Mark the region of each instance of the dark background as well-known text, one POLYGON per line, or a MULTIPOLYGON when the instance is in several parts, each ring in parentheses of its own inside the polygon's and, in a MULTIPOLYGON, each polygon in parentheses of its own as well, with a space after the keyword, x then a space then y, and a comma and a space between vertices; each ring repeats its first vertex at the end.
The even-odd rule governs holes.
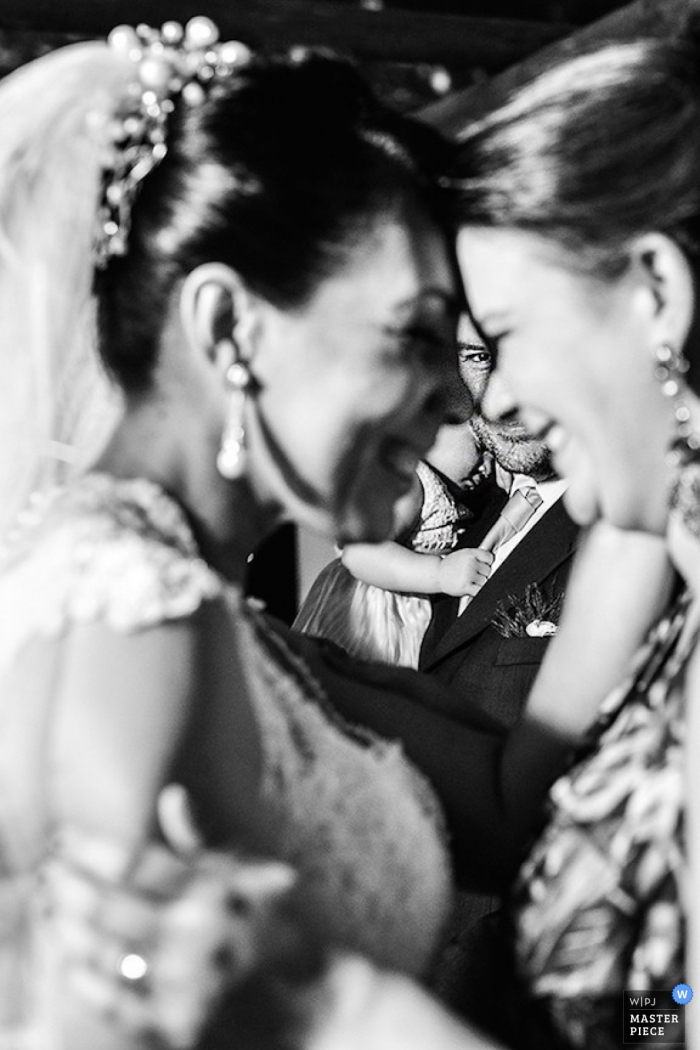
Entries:
POLYGON ((620 0, 193 0, 72 0, 63 4, 53 0, 0 0, 0 74, 46 50, 69 41, 107 33, 115 23, 144 21, 155 26, 166 19, 186 20, 194 14, 208 14, 218 23, 225 37, 237 36, 252 46, 273 48, 296 45, 328 46, 355 55, 380 90, 402 109, 420 107, 456 88, 464 87, 501 71, 559 39, 626 5, 620 0))

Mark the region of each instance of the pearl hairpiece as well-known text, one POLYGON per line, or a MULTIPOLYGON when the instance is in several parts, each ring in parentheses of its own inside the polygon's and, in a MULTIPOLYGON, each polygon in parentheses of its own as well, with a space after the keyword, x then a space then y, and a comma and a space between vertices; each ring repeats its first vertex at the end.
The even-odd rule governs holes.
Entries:
POLYGON ((110 124, 105 156, 102 163, 103 179, 94 248, 94 266, 103 270, 112 257, 124 255, 127 251, 132 206, 140 184, 147 174, 161 162, 167 153, 167 121, 174 108, 174 99, 179 96, 186 105, 197 106, 204 101, 208 86, 231 75, 234 70, 248 64, 252 56, 250 49, 239 41, 219 42, 219 30, 211 19, 202 16, 191 19, 185 27, 174 21, 165 22, 159 30, 142 24, 135 27, 121 25, 112 30, 107 40, 111 48, 133 62, 136 75, 121 110, 110 124))

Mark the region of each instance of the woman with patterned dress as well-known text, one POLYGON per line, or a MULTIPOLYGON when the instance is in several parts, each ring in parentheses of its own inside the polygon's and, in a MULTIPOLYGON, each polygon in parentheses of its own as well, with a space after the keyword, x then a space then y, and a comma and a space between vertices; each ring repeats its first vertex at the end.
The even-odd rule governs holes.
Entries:
MULTIPOLYGON (((700 594, 700 354, 697 299, 700 276, 700 106, 697 14, 673 31, 600 45, 551 63, 480 121, 465 123, 450 178, 456 197, 459 259, 472 316, 494 351, 502 414, 516 405, 529 427, 548 441, 558 472, 567 478, 566 509, 584 526, 602 516, 619 527, 664 535, 683 585, 632 663, 623 684, 611 693, 569 771, 550 790, 544 824, 512 888, 503 946, 491 973, 512 973, 518 993, 483 999, 478 1017, 516 1047, 614 1048, 623 1043, 623 994, 700 986, 700 917, 697 900, 700 813, 697 776, 700 594)), ((696 1009, 681 1007, 692 1047, 700 1037, 696 1009)))
MULTIPOLYGON (((0 1041, 14 1050, 132 1050, 155 1046, 245 1046, 229 992, 262 958, 286 957, 286 978, 304 982, 292 923, 265 917, 295 879, 301 908, 313 921, 319 942, 404 974, 426 973, 449 905, 451 876, 443 819, 435 793, 397 745, 338 717, 311 668, 279 627, 246 605, 240 593, 249 555, 283 517, 313 525, 340 543, 381 541, 451 405, 457 376, 454 338, 458 301, 441 195, 426 172, 440 145, 425 129, 387 114, 348 65, 323 56, 254 57, 240 42, 219 42, 214 23, 200 17, 183 26, 117 28, 106 43, 77 44, 29 65, 0 85, 0 278, 3 561, 0 576, 0 925, 0 1041)), ((588 724, 610 665, 566 707, 549 688, 533 699, 529 720, 505 742, 486 727, 455 729, 450 739, 467 757, 447 813, 453 845, 477 867, 514 854, 567 750, 588 724)), ((406 670, 392 686, 403 693, 430 687, 406 670)), ((265 1030, 252 1044, 270 1049, 277 1038, 265 1030)), ((277 1020, 276 1010, 259 1009, 256 1025, 277 1020)), ((365 695, 359 670, 352 694, 365 695)))

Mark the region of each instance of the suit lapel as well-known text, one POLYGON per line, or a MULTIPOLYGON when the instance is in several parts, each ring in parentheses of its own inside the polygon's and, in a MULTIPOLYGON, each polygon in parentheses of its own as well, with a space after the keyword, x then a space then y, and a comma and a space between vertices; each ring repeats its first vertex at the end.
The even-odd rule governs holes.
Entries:
POLYGON ((510 594, 520 593, 530 584, 537 584, 553 572, 575 547, 580 530, 570 519, 559 499, 524 537, 466 608, 464 612, 452 622, 435 648, 431 659, 421 667, 427 669, 464 644, 491 623, 498 603, 507 599, 510 594))

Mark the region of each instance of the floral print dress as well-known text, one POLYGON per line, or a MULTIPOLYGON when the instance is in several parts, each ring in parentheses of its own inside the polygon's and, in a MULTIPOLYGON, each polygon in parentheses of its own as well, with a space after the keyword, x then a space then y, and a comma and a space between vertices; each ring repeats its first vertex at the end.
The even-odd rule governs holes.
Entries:
POLYGON ((690 601, 686 595, 653 630, 627 681, 607 699, 591 743, 568 774, 559 779, 550 790, 548 824, 522 868, 513 892, 510 910, 517 979, 523 984, 524 1001, 537 1004, 553 1032, 544 1044, 541 1029, 531 1027, 524 1045, 585 1047, 589 1050, 621 1046, 622 990, 670 989, 684 980, 684 916, 682 890, 686 867, 684 847, 684 742, 685 710, 684 671, 698 634, 689 624, 690 601))

